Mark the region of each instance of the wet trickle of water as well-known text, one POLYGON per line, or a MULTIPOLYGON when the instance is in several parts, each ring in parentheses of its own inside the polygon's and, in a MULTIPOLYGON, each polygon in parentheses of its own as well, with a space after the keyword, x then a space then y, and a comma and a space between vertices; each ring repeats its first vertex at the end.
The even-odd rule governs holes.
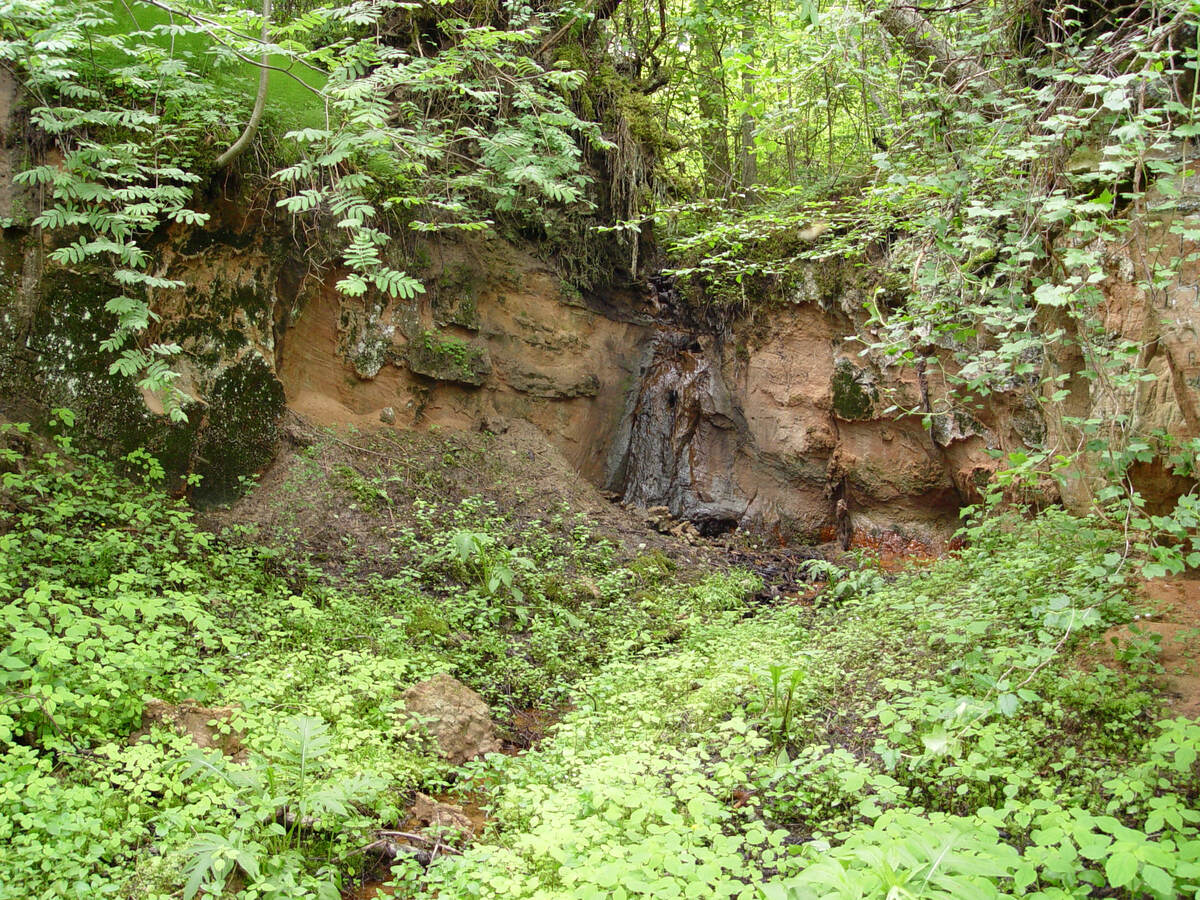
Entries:
POLYGON ((679 336, 666 335, 660 338, 651 363, 644 375, 632 422, 624 497, 627 502, 642 506, 665 505, 671 508, 673 514, 679 515, 683 492, 691 482, 687 455, 683 452, 694 435, 699 415, 696 402, 697 381, 704 378, 706 367, 696 354, 676 345, 679 336))
POLYGON ((692 334, 668 331, 658 337, 650 362, 643 373, 631 420, 624 480, 620 490, 624 501, 636 506, 667 506, 673 515, 694 520, 700 527, 711 521, 721 523, 721 530, 728 530, 744 513, 747 501, 738 497, 725 461, 735 458, 728 450, 739 440, 737 425, 738 414, 733 408, 716 353, 701 347, 692 334))

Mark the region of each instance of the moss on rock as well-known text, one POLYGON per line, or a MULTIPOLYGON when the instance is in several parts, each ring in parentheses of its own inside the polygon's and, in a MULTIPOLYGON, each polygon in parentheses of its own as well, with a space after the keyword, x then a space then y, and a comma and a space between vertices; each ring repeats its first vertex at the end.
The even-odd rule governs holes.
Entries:
POLYGON ((285 405, 284 390, 270 367, 258 354, 250 354, 218 375, 208 393, 208 404, 196 443, 192 470, 203 477, 195 496, 206 501, 223 501, 239 495, 243 477, 260 471, 272 458, 278 438, 278 427, 285 405))
POLYGON ((485 349, 462 341, 440 337, 436 332, 424 331, 410 342, 404 356, 405 361, 411 371, 434 380, 478 386, 483 384, 492 371, 491 361, 485 349))
POLYGON ((832 381, 833 409, 837 416, 848 421, 873 419, 878 392, 869 373, 854 366, 848 359, 836 360, 832 381))
POLYGON ((191 387, 201 398, 184 406, 189 421, 175 424, 150 409, 134 379, 109 371, 118 354, 101 348, 115 327, 114 318, 104 310, 105 301, 121 292, 121 287, 95 271, 46 270, 28 297, 19 288, 20 241, 11 234, 0 240, 0 263, 8 290, 0 290, 0 410, 9 416, 39 422, 50 408, 63 405, 76 411, 78 439, 115 457, 142 447, 160 459, 172 487, 178 487, 186 474, 197 471, 204 479, 197 493, 203 498, 222 499, 237 490, 239 476, 258 471, 273 454, 277 425, 284 406, 283 390, 268 363, 256 353, 245 353, 249 338, 235 326, 251 324, 245 315, 236 321, 217 312, 217 304, 232 304, 232 308, 255 307, 269 320, 271 297, 242 285, 239 290, 225 291, 212 303, 189 304, 189 315, 164 322, 159 338, 184 344, 183 367, 192 374, 191 387), (227 364, 238 353, 244 354, 238 362, 227 364))
POLYGON ((989 431, 979 421, 969 414, 960 410, 955 410, 948 413, 939 413, 930 417, 930 433, 935 443, 942 447, 947 447, 955 441, 962 440, 975 436, 989 436, 989 431))
POLYGON ((476 332, 481 325, 477 301, 478 286, 476 272, 467 265, 446 267, 437 278, 432 299, 432 308, 434 323, 439 326, 457 326, 476 332))
POLYGON ((351 301, 341 307, 339 322, 339 351, 352 366, 359 378, 368 379, 376 377, 385 364, 395 359, 393 342, 397 329, 395 325, 385 321, 386 304, 378 303, 367 304, 351 301))

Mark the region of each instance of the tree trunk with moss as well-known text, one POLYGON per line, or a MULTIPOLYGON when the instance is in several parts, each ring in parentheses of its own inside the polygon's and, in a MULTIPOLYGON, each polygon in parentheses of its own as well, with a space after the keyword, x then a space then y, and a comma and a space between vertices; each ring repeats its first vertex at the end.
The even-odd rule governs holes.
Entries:
POLYGON ((930 22, 908 5, 894 3, 876 14, 881 25, 909 56, 918 62, 927 62, 948 81, 951 89, 968 88, 979 94, 999 92, 1000 86, 978 62, 958 50, 937 31, 930 22))

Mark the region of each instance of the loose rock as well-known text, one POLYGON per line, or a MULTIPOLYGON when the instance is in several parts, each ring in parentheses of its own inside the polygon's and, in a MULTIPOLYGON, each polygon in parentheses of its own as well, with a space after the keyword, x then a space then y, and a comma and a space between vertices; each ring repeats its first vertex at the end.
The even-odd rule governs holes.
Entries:
POLYGON ((190 700, 185 700, 178 704, 171 704, 161 699, 152 698, 147 703, 142 715, 141 728, 129 737, 130 744, 135 743, 150 732, 155 725, 171 726, 179 735, 188 735, 199 749, 216 749, 230 756, 239 756, 242 752, 241 740, 242 734, 236 731, 222 732, 220 724, 229 720, 238 708, 229 706, 223 707, 203 707, 190 700))
POLYGON ((421 829, 433 829, 443 836, 447 836, 450 831, 462 837, 470 837, 473 833, 473 823, 462 806, 438 801, 425 794, 418 792, 414 803, 410 811, 410 821, 421 829))
POLYGON ((437 743, 440 755, 455 766, 487 753, 499 751, 501 747, 490 714, 490 709, 479 694, 450 675, 439 674, 408 689, 403 696, 407 713, 420 717, 425 728, 437 743))

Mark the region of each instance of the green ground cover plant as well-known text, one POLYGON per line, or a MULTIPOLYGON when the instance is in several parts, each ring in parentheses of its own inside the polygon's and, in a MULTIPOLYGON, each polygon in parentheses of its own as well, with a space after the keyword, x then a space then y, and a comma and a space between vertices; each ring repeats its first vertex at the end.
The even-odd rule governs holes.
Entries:
POLYGON ((19 426, 4 426, 0 575, 6 640, 0 653, 0 897, 339 897, 370 869, 361 852, 379 828, 397 827, 414 791, 453 784, 487 796, 489 829, 471 845, 426 867, 406 859, 391 872, 397 896, 482 897, 1176 897, 1200 892, 1199 723, 1163 717, 1152 666, 1090 661, 1079 649, 1134 613, 1111 557, 1115 533, 1059 511, 1028 520, 994 511, 969 523, 970 545, 932 567, 891 577, 868 568, 832 578, 823 604, 750 607, 757 579, 738 570, 684 578, 667 558, 649 554, 623 564, 614 544, 580 524, 529 523, 514 541, 511 519, 487 500, 417 503, 415 526, 396 529, 390 568, 332 570, 245 528, 206 532, 188 508, 155 488, 162 471, 145 453, 114 461, 77 452, 64 410, 52 443, 19 426), (543 745, 518 756, 494 755, 452 771, 402 713, 404 687, 444 670, 477 687, 498 710, 563 704, 568 711, 543 745), (159 726, 135 738, 149 697, 236 707, 224 727, 245 750, 230 757, 159 726))
POLYGON ((77 451, 70 438, 71 415, 57 412, 58 437, 47 444, 25 426, 4 425, 0 514, 0 607, 4 636, 0 657, 0 897, 181 896, 336 897, 360 875, 373 829, 398 824, 416 786, 442 785, 453 772, 435 756, 429 740, 401 717, 403 688, 441 671, 473 684, 502 712, 518 705, 550 706, 604 660, 631 658, 739 602, 745 577, 717 575, 698 585, 677 583, 661 565, 615 565, 612 544, 576 524, 565 530, 532 523, 511 547, 512 522, 485 501, 420 504, 417 529, 397 529, 385 574, 323 571, 289 545, 272 546, 243 526, 216 535, 200 527, 191 508, 158 489, 162 468, 144 452, 113 461, 77 451), (239 735, 246 754, 230 759, 160 726, 136 740, 147 699, 235 707, 224 729, 239 735))
POLYGON ((496 838, 439 867, 432 877, 440 896, 531 897, 983 897, 1192 896, 1200 887, 1195 798, 1198 725, 1183 719, 1157 721, 1157 696, 1146 674, 1078 666, 1075 649, 1098 628, 1131 615, 1123 591, 1101 563, 1114 535, 1059 512, 1029 522, 1001 516, 976 525, 974 545, 930 570, 906 574, 812 611, 788 607, 692 630, 678 651, 640 664, 616 663, 585 683, 579 708, 562 722, 551 745, 518 759, 494 761, 484 772, 499 786, 496 838))

